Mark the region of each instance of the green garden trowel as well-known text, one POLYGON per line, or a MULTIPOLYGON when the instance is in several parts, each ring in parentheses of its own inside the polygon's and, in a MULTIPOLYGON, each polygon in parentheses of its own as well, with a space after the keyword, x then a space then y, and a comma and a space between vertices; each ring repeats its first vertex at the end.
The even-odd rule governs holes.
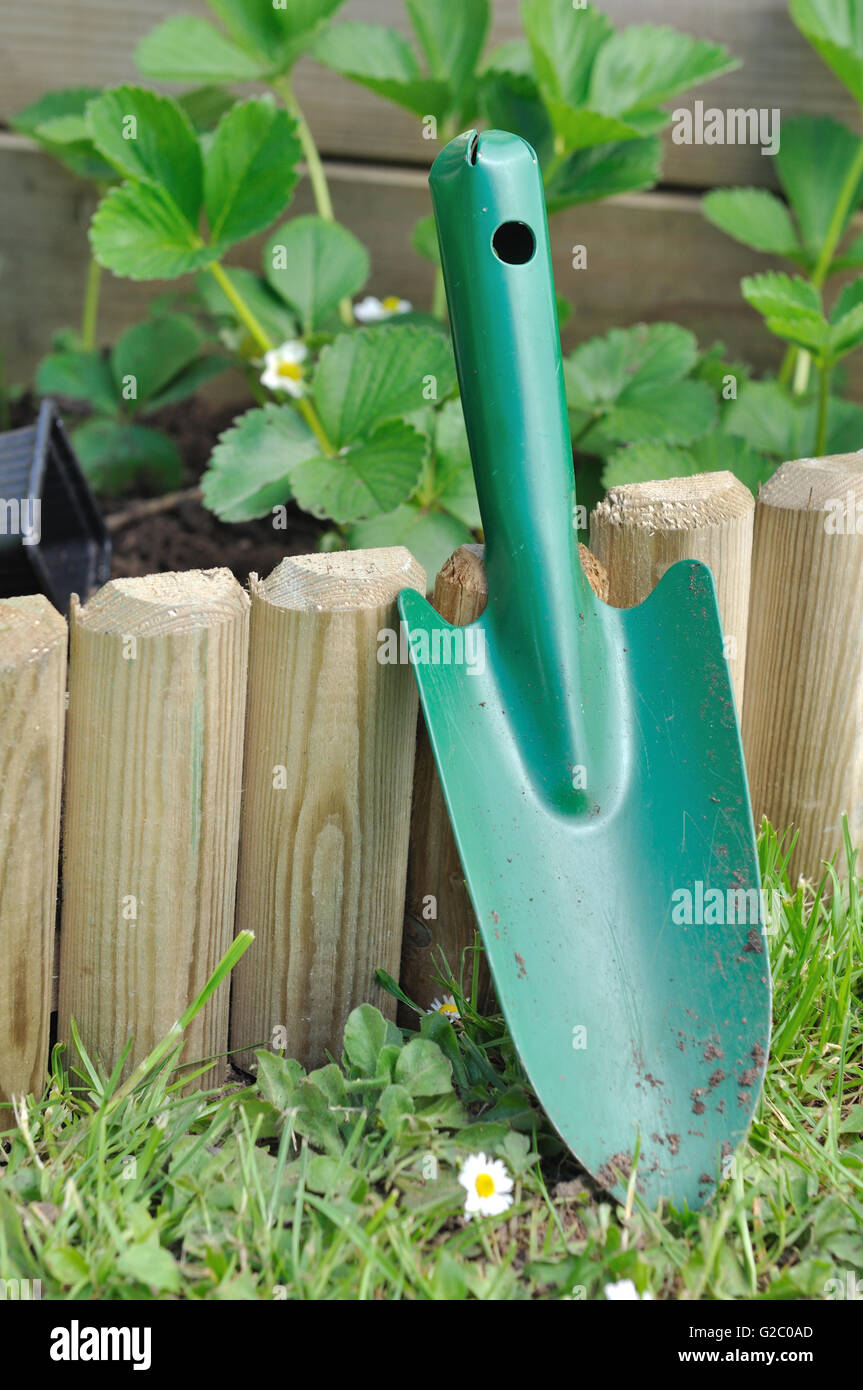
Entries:
POLYGON ((532 147, 510 133, 464 134, 446 146, 433 165, 431 183, 464 411, 485 532, 489 606, 470 630, 451 629, 416 591, 403 591, 399 601, 426 720, 462 863, 503 1012, 536 1093, 563 1139, 598 1182, 623 1193, 635 1167, 636 1189, 652 1205, 661 1197, 695 1208, 710 1195, 748 1126, 763 1079, 769 1035, 770 985, 758 867, 745 769, 712 577, 700 562, 676 563, 642 606, 622 612, 594 597, 578 556, 573 468, 541 174, 532 147))

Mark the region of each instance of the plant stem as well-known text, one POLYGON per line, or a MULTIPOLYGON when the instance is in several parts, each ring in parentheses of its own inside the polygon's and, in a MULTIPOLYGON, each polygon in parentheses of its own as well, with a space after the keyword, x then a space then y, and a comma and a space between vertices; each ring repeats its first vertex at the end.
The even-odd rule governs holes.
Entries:
POLYGON ((794 373, 798 352, 798 348, 792 344, 786 350, 778 375, 777 379, 780 385, 786 386, 790 384, 794 373))
POLYGON ((811 281, 816 288, 821 289, 829 273, 835 253, 842 235, 858 186, 863 178, 863 140, 861 140, 854 161, 850 167, 832 215, 828 229, 811 281))
MULTIPOLYGON (((281 96, 285 106, 297 123, 297 132, 307 167, 318 216, 329 222, 335 221, 334 210, 324 167, 312 133, 296 97, 289 77, 285 75, 274 79, 273 85, 281 96)), ((350 299, 345 297, 339 304, 340 317, 347 327, 354 324, 353 308, 350 299)))
POLYGON ((815 453, 817 457, 823 457, 826 451, 831 369, 827 362, 822 362, 820 369, 820 379, 818 405, 817 427, 815 453))
MULTIPOLYGON (((855 194, 863 176, 863 140, 861 140, 854 160, 849 169, 833 211, 824 241, 810 281, 813 286, 820 291, 827 280, 838 245, 842 237, 855 194)), ((796 395, 803 394, 808 384, 808 368, 803 366, 803 359, 809 355, 792 345, 787 350, 778 375, 779 384, 788 385, 793 381, 793 390, 796 395)))
MULTIPOLYGON (((209 269, 241 320, 262 352, 266 353, 273 350, 274 344, 245 301, 231 282, 220 263, 217 261, 210 264, 209 269)), ((303 417, 326 455, 333 458, 337 452, 329 441, 312 403, 307 397, 293 398, 292 403, 303 417)))
POLYGON ((265 353, 272 350, 275 346, 263 327, 235 288, 219 262, 210 263, 209 268, 224 294, 236 311, 240 319, 247 329, 261 351, 265 353))
POLYGON ((334 457, 336 453, 325 432, 316 411, 308 397, 302 396, 296 399, 296 406, 315 436, 325 455, 329 457, 334 457))
POLYGON ((101 267, 92 255, 89 260, 85 284, 85 290, 81 326, 81 338, 83 350, 92 351, 96 345, 96 335, 101 277, 101 267))

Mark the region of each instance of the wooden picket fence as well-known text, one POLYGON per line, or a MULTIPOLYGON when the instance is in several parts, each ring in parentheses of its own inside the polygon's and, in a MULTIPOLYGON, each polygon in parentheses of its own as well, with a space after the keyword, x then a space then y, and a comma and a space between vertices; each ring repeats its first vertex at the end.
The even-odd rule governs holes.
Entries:
MULTIPOLYGON (((394 548, 286 558, 268 578, 252 577, 247 593, 225 569, 114 580, 70 612, 67 707, 67 622, 39 595, 0 600, 0 1100, 42 1088, 54 1009, 58 1038, 70 1043, 73 1018, 88 1048, 109 1068, 133 1037, 129 1065, 144 1056, 194 998, 240 928, 253 930, 256 942, 189 1029, 183 1059, 217 1058, 206 1080, 220 1080, 229 1048, 239 1065, 252 1067, 254 1047, 276 1043, 311 1066, 340 1051, 345 1017, 361 1001, 395 1008, 374 982, 375 967, 386 969, 422 1007, 438 992, 434 960, 440 948, 453 966, 473 940, 472 915, 427 740, 417 729, 417 697, 410 667, 378 660, 380 632, 398 629, 396 595, 407 586, 425 592, 427 578, 407 550, 394 548), (55 950, 62 807, 59 945, 55 950)), ((593 589, 620 608, 640 602, 676 559, 702 558, 714 571, 756 814, 801 830, 794 866, 810 875, 840 846, 840 814, 847 811, 856 844, 863 838, 863 518, 857 534, 855 492, 863 498, 863 454, 785 464, 755 500, 729 473, 615 488, 591 517, 591 551, 582 555, 593 589)), ((462 546, 437 575, 433 602, 449 622, 473 622, 487 602, 481 548, 462 546)))

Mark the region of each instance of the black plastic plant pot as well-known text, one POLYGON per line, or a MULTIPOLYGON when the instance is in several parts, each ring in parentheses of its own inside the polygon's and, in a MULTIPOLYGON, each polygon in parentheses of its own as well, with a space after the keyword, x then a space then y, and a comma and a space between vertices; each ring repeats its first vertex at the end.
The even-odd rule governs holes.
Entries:
POLYGON ((44 593, 60 612, 67 613, 72 592, 85 599, 92 589, 108 581, 112 551, 108 533, 73 451, 53 400, 43 400, 36 425, 0 434, 0 598, 36 592, 44 593))

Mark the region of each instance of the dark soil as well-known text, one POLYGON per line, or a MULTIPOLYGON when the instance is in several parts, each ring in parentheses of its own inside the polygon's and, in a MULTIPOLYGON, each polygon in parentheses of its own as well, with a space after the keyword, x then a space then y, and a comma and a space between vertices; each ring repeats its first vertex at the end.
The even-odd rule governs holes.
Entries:
MULTIPOLYGON (((314 552, 324 526, 289 504, 286 529, 274 529, 272 516, 246 523, 223 523, 207 510, 195 492, 218 437, 249 404, 217 406, 197 398, 165 408, 145 421, 173 438, 185 465, 180 492, 164 500, 169 504, 165 510, 151 511, 157 503, 153 493, 132 489, 119 498, 96 498, 110 530, 113 550, 111 577, 138 576, 156 572, 225 566, 244 584, 252 570, 265 578, 285 555, 314 552)), ((35 418, 37 405, 29 395, 16 403, 12 426, 27 425, 35 418)), ((72 425, 81 411, 76 402, 60 402, 65 420, 72 425)))

